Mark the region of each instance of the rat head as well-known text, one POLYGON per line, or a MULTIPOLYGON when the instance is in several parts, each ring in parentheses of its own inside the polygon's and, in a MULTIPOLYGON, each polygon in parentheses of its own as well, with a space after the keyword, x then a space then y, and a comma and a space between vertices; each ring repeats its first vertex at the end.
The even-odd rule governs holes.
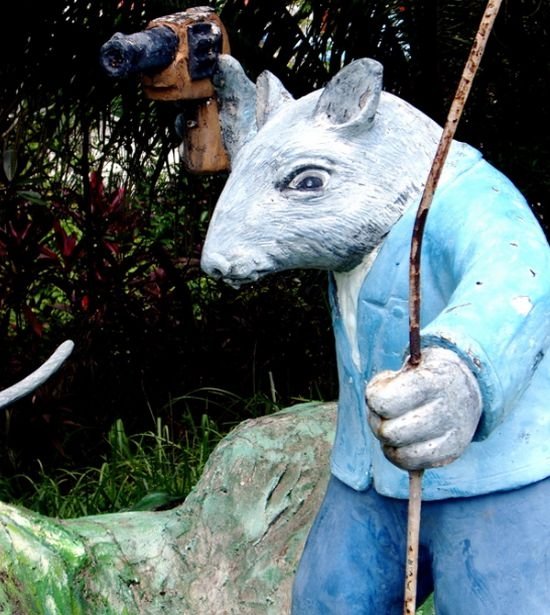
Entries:
POLYGON ((202 256, 202 267, 210 275, 223 279, 234 286, 255 280, 270 272, 296 268, 314 268, 339 271, 351 270, 380 243, 411 201, 419 197, 419 182, 424 176, 438 139, 438 127, 414 108, 397 98, 382 92, 382 67, 377 61, 365 59, 356 61, 340 71, 324 89, 294 101, 273 74, 262 73, 254 91, 251 86, 231 91, 231 78, 222 79, 221 96, 225 140, 232 158, 232 171, 212 217, 202 256), (250 110, 255 105, 255 116, 250 110))

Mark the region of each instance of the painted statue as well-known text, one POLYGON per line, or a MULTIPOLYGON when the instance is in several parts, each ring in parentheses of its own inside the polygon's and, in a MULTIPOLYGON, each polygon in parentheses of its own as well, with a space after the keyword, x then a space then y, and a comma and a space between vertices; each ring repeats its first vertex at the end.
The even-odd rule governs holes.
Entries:
POLYGON ((454 141, 430 212, 424 238, 422 280, 422 365, 413 371, 405 367, 408 339, 408 257, 414 215, 442 129, 414 107, 382 90, 382 66, 374 60, 358 60, 341 70, 325 88, 295 101, 273 75, 264 72, 253 86, 235 59, 221 55, 217 86, 221 104, 223 134, 233 168, 212 218, 201 260, 204 271, 237 287, 271 273, 297 267, 328 270, 340 385, 338 423, 331 461, 332 474, 324 500, 308 538, 293 586, 293 614, 402 613, 408 484, 406 469, 425 469, 419 571, 419 602, 434 590, 438 614, 544 613, 550 603, 550 433, 550 249, 543 233, 519 191, 472 147, 454 141))

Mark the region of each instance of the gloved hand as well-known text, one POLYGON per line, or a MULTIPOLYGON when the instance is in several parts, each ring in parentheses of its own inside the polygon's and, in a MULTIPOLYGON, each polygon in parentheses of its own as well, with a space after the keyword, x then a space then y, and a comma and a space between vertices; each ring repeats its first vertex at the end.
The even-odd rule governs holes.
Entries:
POLYGON ((375 436, 380 440, 385 456, 398 467, 408 470, 426 469, 445 465, 458 458, 472 440, 481 414, 482 400, 478 384, 473 374, 462 359, 449 349, 433 347, 423 350, 421 364, 414 368, 406 365, 396 372, 390 371, 381 372, 368 383, 366 395, 369 410, 368 421, 375 436))

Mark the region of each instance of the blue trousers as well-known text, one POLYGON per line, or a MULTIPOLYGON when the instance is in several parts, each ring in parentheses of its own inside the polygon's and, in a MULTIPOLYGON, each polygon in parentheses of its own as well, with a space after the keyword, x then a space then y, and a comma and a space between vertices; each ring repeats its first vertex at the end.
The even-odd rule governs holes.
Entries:
MULTIPOLYGON (((420 543, 418 605, 433 591, 437 615, 550 615, 550 478, 520 489, 475 497, 423 502, 420 543)), ((407 502, 382 496, 373 489, 358 493, 332 476, 325 498, 310 532, 294 582, 292 608, 292 615, 401 615, 403 608, 407 502)))

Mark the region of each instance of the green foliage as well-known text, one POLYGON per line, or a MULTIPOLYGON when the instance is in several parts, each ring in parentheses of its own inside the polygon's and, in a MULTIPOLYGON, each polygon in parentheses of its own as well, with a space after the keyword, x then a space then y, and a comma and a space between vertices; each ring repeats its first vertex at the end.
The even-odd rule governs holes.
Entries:
POLYGON ((259 394, 249 399, 243 399, 231 392, 220 389, 199 389, 168 401, 164 416, 151 416, 155 429, 130 435, 122 419, 115 420, 106 434, 104 451, 100 457, 100 463, 80 468, 63 467, 55 470, 48 469, 37 459, 38 471, 32 475, 20 474, 0 480, 0 500, 19 504, 48 516, 65 518, 128 510, 157 510, 172 507, 183 501, 198 480, 213 449, 224 435, 245 416, 262 416, 281 409, 276 402, 259 394), (211 417, 221 412, 230 419, 222 426, 211 417))
POLYGON ((188 416, 189 428, 181 442, 176 442, 170 427, 157 417, 155 424, 155 430, 129 436, 120 418, 113 424, 107 435, 108 448, 99 467, 90 467, 83 470, 60 469, 54 472, 48 471, 40 464, 40 471, 37 477, 17 476, 2 485, 1 500, 11 499, 14 489, 12 484, 16 481, 21 484, 16 488, 26 491, 25 496, 14 499, 16 503, 49 516, 65 518, 128 510, 157 510, 171 507, 182 501, 196 482, 210 453, 221 436, 216 426, 205 413, 198 424, 188 416))

